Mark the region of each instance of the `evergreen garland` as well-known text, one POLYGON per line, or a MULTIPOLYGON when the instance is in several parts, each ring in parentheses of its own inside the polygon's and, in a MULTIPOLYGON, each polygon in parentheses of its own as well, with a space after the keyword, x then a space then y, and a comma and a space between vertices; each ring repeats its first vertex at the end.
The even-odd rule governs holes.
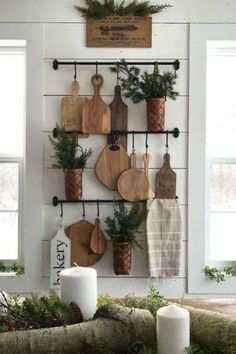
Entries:
POLYGON ((108 227, 106 231, 110 237, 112 241, 117 242, 123 242, 130 241, 133 247, 138 246, 136 247, 142 248, 141 244, 136 240, 136 233, 140 233, 139 228, 145 217, 145 213, 143 210, 143 206, 138 202, 134 202, 130 210, 126 207, 120 208, 119 205, 115 205, 113 209, 114 211, 114 216, 110 218, 110 216, 106 218, 105 222, 108 227))
POLYGON ((125 60, 121 60, 121 62, 115 67, 111 67, 110 70, 111 72, 115 73, 119 72, 124 74, 126 78, 120 78, 121 86, 124 91, 124 97, 131 99, 132 103, 137 103, 143 100, 146 100, 150 98, 168 98, 175 100, 179 94, 173 89, 176 84, 177 74, 168 71, 160 74, 157 64, 152 74, 147 72, 141 73, 140 69, 134 66, 129 67, 127 62, 125 60))
POLYGON ((222 281, 225 281, 227 276, 229 276, 236 277, 236 264, 234 265, 226 266, 221 270, 215 267, 206 266, 204 269, 205 276, 209 278, 210 280, 214 280, 218 283, 222 281))
POLYGON ((1 261, 0 262, 0 272, 8 273, 11 272, 15 272, 17 276, 23 275, 24 273, 24 265, 20 262, 18 261, 12 264, 8 264, 1 261))
POLYGON ((53 167, 66 169, 81 169, 85 167, 87 160, 92 154, 92 150, 83 149, 78 143, 78 133, 74 132, 68 135, 64 128, 57 125, 57 131, 58 133, 57 138, 53 138, 49 135, 49 139, 54 149, 54 154, 52 157, 56 158, 57 164, 53 164, 53 167))
POLYGON ((116 4, 114 0, 104 0, 103 2, 96 0, 86 0, 87 8, 75 5, 76 9, 81 12, 83 16, 88 17, 99 18, 103 18, 109 16, 135 16, 146 17, 153 14, 158 13, 167 8, 172 6, 166 3, 159 5, 151 5, 150 1, 145 1, 135 0, 131 1, 128 5, 125 5, 125 0, 121 1, 121 4, 116 4))

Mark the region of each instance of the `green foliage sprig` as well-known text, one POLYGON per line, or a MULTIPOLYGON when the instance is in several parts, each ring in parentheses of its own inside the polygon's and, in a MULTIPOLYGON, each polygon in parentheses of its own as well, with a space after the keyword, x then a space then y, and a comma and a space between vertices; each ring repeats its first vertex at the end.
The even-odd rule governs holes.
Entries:
POLYGON ((6 310, 1 312, 0 321, 0 332, 12 330, 17 330, 34 329, 61 326, 78 323, 79 321, 77 313, 73 306, 67 305, 63 303, 55 292, 51 291, 48 296, 44 296, 40 297, 38 293, 32 293, 31 296, 26 298, 22 302, 22 298, 18 295, 7 299, 2 292, 5 301, 0 304, 0 309, 3 308, 6 310))
POLYGON ((127 5, 125 5, 125 0, 121 1, 118 5, 115 0, 104 0, 103 2, 96 0, 86 0, 87 8, 75 5, 78 11, 82 12, 82 16, 88 17, 99 18, 103 18, 109 16, 135 16, 146 17, 153 14, 158 13, 167 8, 172 6, 166 3, 159 5, 153 5, 148 1, 133 0, 127 5))
POLYGON ((8 273, 11 272, 15 272, 17 276, 23 275, 25 271, 24 269, 24 265, 20 262, 18 261, 12 264, 8 264, 1 261, 0 262, 0 272, 8 273))
POLYGON ((53 164, 53 167, 66 169, 81 169, 85 167, 88 159, 92 154, 92 150, 83 149, 78 143, 78 135, 75 131, 70 134, 67 134, 63 126, 59 127, 57 124, 57 130, 58 134, 56 138, 48 137, 51 143, 54 150, 54 154, 52 157, 56 158, 57 164, 53 164))
POLYGON ((226 266, 221 270, 215 267, 206 266, 204 269, 205 276, 209 278, 210 280, 214 280, 218 283, 222 281, 225 281, 227 276, 231 276, 236 277, 236 264, 234 265, 226 266))
POLYGON ((134 66, 129 66, 125 60, 121 60, 121 62, 118 66, 109 68, 111 72, 117 73, 117 71, 124 74, 125 78, 120 78, 122 90, 124 91, 124 97, 131 99, 132 103, 137 103, 143 100, 146 100, 150 98, 169 98, 175 100, 179 94, 173 89, 176 83, 177 75, 174 73, 167 71, 162 74, 161 75, 159 71, 158 66, 156 66, 153 73, 143 72, 142 74, 140 69, 134 66))
POLYGON ((124 206, 121 209, 119 205, 115 205, 113 209, 114 211, 114 216, 112 217, 108 216, 105 220, 107 227, 106 231, 113 242, 123 242, 130 241, 133 247, 137 246, 138 247, 142 248, 141 244, 136 240, 136 233, 140 233, 139 228, 145 217, 145 213, 143 210, 143 206, 138 202, 134 202, 130 210, 124 206))

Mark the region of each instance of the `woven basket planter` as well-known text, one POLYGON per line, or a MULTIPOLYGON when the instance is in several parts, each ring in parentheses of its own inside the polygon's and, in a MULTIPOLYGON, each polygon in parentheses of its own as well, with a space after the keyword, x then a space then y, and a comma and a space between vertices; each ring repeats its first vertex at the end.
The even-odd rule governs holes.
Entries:
POLYGON ((66 198, 67 200, 76 201, 81 199, 82 197, 82 179, 83 169, 66 169, 64 170, 65 178, 65 190, 66 198))
POLYGON ((147 120, 148 130, 152 131, 153 132, 164 131, 165 119, 165 98, 150 98, 146 101, 147 111, 147 120))
POLYGON ((113 263, 114 271, 116 275, 129 275, 131 268, 131 242, 113 242, 113 263))

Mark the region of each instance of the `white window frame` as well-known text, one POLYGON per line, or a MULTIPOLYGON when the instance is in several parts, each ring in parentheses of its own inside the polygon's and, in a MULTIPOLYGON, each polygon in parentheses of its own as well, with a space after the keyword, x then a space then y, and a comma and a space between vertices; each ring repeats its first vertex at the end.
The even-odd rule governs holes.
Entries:
POLYGON ((19 188, 22 192, 22 222, 20 226, 22 230, 22 236, 19 242, 19 253, 24 262, 25 270, 25 275, 18 277, 9 277, 5 276, 0 278, 1 285, 0 289, 12 293, 28 293, 33 290, 39 291, 41 287, 42 222, 42 197, 43 179, 42 175, 43 157, 42 117, 43 75, 43 60, 42 39, 43 31, 42 24, 2 24, 0 26, 0 40, 26 40, 26 117, 24 129, 25 142, 24 147, 24 157, 22 165, 22 188, 19 188))
POLYGON ((205 239, 206 231, 206 213, 207 199, 205 179, 206 177, 206 156, 205 152, 206 146, 205 140, 206 132, 206 80, 207 40, 236 41, 236 25, 205 25, 195 24, 190 26, 190 66, 189 89, 189 162, 188 187, 188 235, 189 239, 188 246, 188 293, 195 294, 225 294, 224 296, 236 294, 236 279, 232 278, 218 284, 214 281, 206 279, 202 269, 206 266, 207 240, 205 239))

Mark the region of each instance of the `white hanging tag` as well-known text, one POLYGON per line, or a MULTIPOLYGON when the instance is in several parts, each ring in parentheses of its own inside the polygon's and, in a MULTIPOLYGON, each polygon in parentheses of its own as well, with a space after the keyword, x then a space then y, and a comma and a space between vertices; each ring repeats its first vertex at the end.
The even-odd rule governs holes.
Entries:
POLYGON ((50 289, 60 289, 60 272, 65 269, 71 267, 71 240, 65 235, 63 223, 61 219, 58 223, 58 228, 57 232, 55 236, 51 241, 50 258, 50 289))

